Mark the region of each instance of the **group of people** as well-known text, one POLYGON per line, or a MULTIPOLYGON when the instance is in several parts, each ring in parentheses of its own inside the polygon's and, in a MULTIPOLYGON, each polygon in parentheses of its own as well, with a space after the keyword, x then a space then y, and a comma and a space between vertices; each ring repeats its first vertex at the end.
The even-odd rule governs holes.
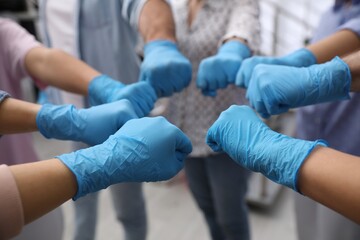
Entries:
POLYGON ((15 23, 6 19, 0 19, 0 101, 0 147, 2 155, 0 170, 0 239, 6 239, 20 233, 22 226, 45 214, 71 198, 75 199, 75 239, 95 239, 97 191, 110 186, 117 217, 123 223, 126 240, 146 239, 147 230, 146 211, 141 182, 160 181, 172 178, 184 167, 191 191, 206 220, 212 239, 251 239, 245 198, 250 171, 260 172, 270 179, 299 193, 296 203, 299 239, 356 239, 360 235, 359 182, 357 171, 360 167, 357 138, 356 105, 360 95, 349 91, 359 92, 360 44, 360 1, 337 1, 323 16, 311 44, 283 57, 252 56, 258 53, 260 41, 259 6, 256 0, 199 1, 195 0, 164 1, 160 0, 115 0, 109 1, 41 0, 40 5, 40 27, 45 47, 15 23), (74 141, 74 151, 39 163, 29 137, 12 133, 39 131, 44 137, 74 141), (268 128, 250 107, 243 106, 248 102, 264 118, 285 112, 292 108, 308 106, 297 110, 297 139, 277 133, 268 128), (49 103, 41 105, 21 101, 20 80, 29 75, 40 88, 44 89, 49 103), (158 98, 171 97, 163 117, 147 117, 158 98), (136 44, 140 35, 144 43, 142 63, 138 55, 136 44), (346 218, 312 201, 308 203, 302 194, 340 213, 346 218), (316 223, 308 227, 309 219, 316 223), (332 229, 321 227, 331 225, 332 229))

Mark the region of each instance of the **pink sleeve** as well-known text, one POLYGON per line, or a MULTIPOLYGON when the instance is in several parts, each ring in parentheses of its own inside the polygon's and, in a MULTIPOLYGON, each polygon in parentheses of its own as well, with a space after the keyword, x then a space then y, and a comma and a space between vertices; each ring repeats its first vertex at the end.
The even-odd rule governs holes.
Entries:
POLYGON ((8 166, 6 165, 0 165, 0 239, 8 239, 15 236, 19 234, 24 224, 23 210, 19 192, 14 178, 8 166))
MULTIPOLYGON (((21 79, 29 75, 25 67, 25 62, 24 62, 26 54, 33 48, 42 46, 39 42, 35 40, 34 36, 30 34, 24 29, 16 23, 8 19, 0 18, 0 48, 1 58, 3 58, 3 64, 6 64, 6 69, 10 70, 10 75, 12 79, 21 79)), ((39 88, 43 88, 47 86, 40 81, 33 79, 39 88)))

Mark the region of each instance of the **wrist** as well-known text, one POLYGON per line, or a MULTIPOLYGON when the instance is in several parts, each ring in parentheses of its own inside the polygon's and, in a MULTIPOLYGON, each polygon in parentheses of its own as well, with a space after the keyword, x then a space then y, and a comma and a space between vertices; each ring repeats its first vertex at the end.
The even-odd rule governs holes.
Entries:
POLYGON ((235 54, 239 56, 244 59, 250 57, 251 55, 251 51, 249 47, 245 44, 239 41, 235 40, 230 40, 232 41, 228 41, 225 43, 220 47, 218 52, 220 53, 235 54))
POLYGON ((279 59, 283 60, 286 65, 297 67, 307 67, 316 64, 317 62, 316 56, 309 50, 306 48, 302 48, 298 50, 279 59))
POLYGON ((311 154, 315 150, 319 147, 327 147, 328 145, 326 141, 322 140, 310 141, 300 140, 294 139, 298 142, 297 147, 299 147, 303 151, 296 155, 298 156, 297 161, 294 161, 295 169, 294 176, 292 184, 292 189, 301 194, 298 182, 299 178, 299 176, 302 167, 308 159, 311 154))
POLYGON ((346 100, 350 98, 351 75, 350 70, 347 64, 338 57, 335 57, 330 61, 326 63, 312 66, 307 69, 309 69, 310 77, 317 89, 315 92, 316 96, 314 97, 315 101, 311 103, 319 103, 332 101, 339 100, 346 100))
POLYGON ((106 188, 108 186, 100 186, 103 181, 106 181, 106 176, 102 172, 102 166, 98 166, 98 161, 105 156, 110 156, 105 152, 101 152, 103 156, 98 156, 97 149, 98 145, 93 147, 79 150, 78 151, 60 155, 55 157, 58 159, 72 172, 76 179, 77 185, 77 191, 73 198, 74 201, 81 197, 93 192, 106 188))
POLYGON ((79 132, 81 132, 81 129, 79 129, 79 126, 75 126, 73 122, 79 122, 79 117, 76 108, 72 105, 60 105, 60 106, 48 104, 44 104, 41 108, 36 117, 36 123, 40 133, 47 139, 53 138, 61 140, 71 140, 78 141, 79 132))
POLYGON ((65 165, 67 169, 71 172, 75 179, 76 185, 77 186, 76 191, 73 195, 72 200, 76 200, 80 197, 81 197, 87 194, 85 193, 84 192, 84 188, 82 183, 84 179, 80 173, 78 172, 78 168, 82 167, 81 166, 79 161, 79 167, 76 166, 77 152, 82 151, 80 150, 78 151, 60 155, 55 157, 57 159, 64 165, 65 165))
POLYGON ((271 138, 272 144, 264 147, 266 149, 260 149, 261 151, 256 152, 263 152, 266 158, 260 160, 259 172, 260 172, 273 181, 290 188, 297 192, 299 192, 297 187, 298 175, 299 170, 304 162, 307 158, 310 153, 318 146, 327 146, 326 142, 322 140, 312 141, 301 140, 290 137, 273 131, 273 135, 268 135, 270 140, 271 138))
POLYGON ((167 48, 175 50, 179 51, 178 50, 178 48, 175 42, 170 41, 165 39, 158 39, 147 43, 144 47, 144 55, 145 57, 155 50, 159 48, 167 48))
POLYGON ((146 44, 154 41, 158 41, 162 40, 172 42, 176 44, 177 41, 174 35, 170 34, 170 32, 163 31, 165 32, 155 32, 151 34, 150 34, 145 38, 145 42, 146 44))
POLYGON ((103 74, 96 77, 90 81, 88 88, 90 105, 94 106, 102 104, 112 102, 108 99, 112 97, 112 92, 120 89, 127 86, 119 81, 117 81, 106 75, 103 74))

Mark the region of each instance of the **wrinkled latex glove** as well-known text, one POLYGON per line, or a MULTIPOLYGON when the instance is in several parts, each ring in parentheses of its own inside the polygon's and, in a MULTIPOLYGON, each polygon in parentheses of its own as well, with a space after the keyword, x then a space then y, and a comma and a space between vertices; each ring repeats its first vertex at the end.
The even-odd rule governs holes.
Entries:
POLYGON ((190 84, 192 71, 190 62, 181 54, 176 45, 176 44, 170 41, 162 40, 156 40, 146 44, 144 48, 144 60, 141 66, 140 81, 145 81, 150 83, 154 88, 158 97, 171 96, 175 92, 179 92, 190 84))
POLYGON ((287 112, 290 108, 294 108, 314 104, 330 101, 349 99, 349 94, 351 82, 351 76, 349 66, 336 56, 333 60, 324 64, 314 65, 307 68, 299 68, 284 66, 262 65, 258 65, 254 70, 247 93, 247 97, 254 108, 264 117, 271 115, 287 112))
POLYGON ((203 95, 208 96, 216 96, 216 90, 226 88, 230 83, 234 83, 236 78, 237 73, 243 60, 251 56, 251 52, 249 48, 244 44, 238 41, 229 41, 220 47, 217 54, 201 61, 198 72, 197 79, 197 87, 202 90, 203 95))
POLYGON ((155 92, 151 85, 145 82, 141 82, 135 83, 129 85, 125 85, 118 81, 114 80, 108 76, 104 75, 101 75, 96 77, 90 82, 88 90, 89 92, 89 100, 91 105, 94 106, 106 103, 109 103, 123 99, 127 99, 131 102, 138 117, 142 117, 147 115, 152 110, 157 99, 155 92))
POLYGON ((281 65, 291 66, 298 67, 306 67, 311 65, 316 64, 317 60, 313 53, 305 48, 302 48, 288 55, 281 57, 269 57, 255 56, 244 60, 237 74, 236 80, 235 84, 239 87, 248 88, 251 77, 254 69, 258 64, 281 65))
POLYGON ((90 145, 95 145, 104 142, 109 136, 113 134, 129 120, 131 119, 138 118, 131 103, 127 100, 122 100, 85 109, 78 110, 72 105, 55 105, 47 104, 43 105, 37 115, 36 120, 37 125, 40 132, 44 137, 65 140, 81 141, 90 145))
POLYGON ((75 174, 78 185, 78 190, 73 200, 90 193, 106 188, 110 185, 123 182, 146 182, 161 181, 169 179, 176 175, 183 168, 185 158, 192 150, 191 142, 183 132, 162 117, 144 118, 129 121, 117 132, 102 144, 86 149, 80 150, 76 152, 62 155, 57 157, 75 174))
POLYGON ((206 141, 209 146, 216 152, 225 151, 231 158, 244 167, 252 171, 261 173, 273 181, 293 189, 297 191, 297 181, 299 169, 304 161, 313 149, 318 145, 327 145, 321 141, 307 141, 295 139, 278 133, 273 131, 261 121, 250 107, 244 106, 231 106, 228 110, 224 111, 208 131, 206 141))

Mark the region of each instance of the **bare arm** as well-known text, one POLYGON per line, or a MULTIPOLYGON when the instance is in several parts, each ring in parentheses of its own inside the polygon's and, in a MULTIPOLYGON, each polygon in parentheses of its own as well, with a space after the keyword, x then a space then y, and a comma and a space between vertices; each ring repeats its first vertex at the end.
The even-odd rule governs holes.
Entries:
POLYGON ((40 105, 35 104, 11 98, 7 98, 2 102, 0 104, 0 134, 7 134, 28 132, 37 131, 38 129, 36 123, 36 116, 41 107, 40 105))
POLYGON ((88 84, 96 76, 100 75, 100 73, 81 61, 60 50, 41 47, 30 49, 25 58, 25 65, 27 70, 31 76, 49 85, 57 87, 67 91, 79 94, 86 95, 88 94, 88 84))
POLYGON ((347 56, 344 58, 343 59, 348 65, 350 69, 352 77, 351 90, 351 91, 356 92, 360 92, 360 51, 357 52, 347 56))
POLYGON ((175 30, 175 25, 170 6, 163 0, 148 0, 142 9, 139 21, 139 29, 146 43, 150 41, 157 40, 157 39, 168 40, 175 42, 176 41, 175 30))
POLYGON ((62 163, 57 159, 48 160, 32 163, 16 165, 9 167, 15 179, 19 191, 24 213, 25 224, 26 224, 38 218, 59 206, 74 196, 77 190, 77 184, 76 179, 72 172, 62 163))
POLYGON ((338 56, 344 56, 353 52, 360 48, 360 39, 356 33, 352 31, 348 30, 341 30, 326 38, 308 46, 307 45, 307 49, 311 51, 315 55, 318 64, 330 61, 333 57, 338 56))
POLYGON ((360 173, 360 158, 343 153, 329 148, 319 147, 311 153, 311 154, 300 169, 299 178, 299 188, 303 194, 315 200, 336 211, 359 224, 360 224, 360 173))

